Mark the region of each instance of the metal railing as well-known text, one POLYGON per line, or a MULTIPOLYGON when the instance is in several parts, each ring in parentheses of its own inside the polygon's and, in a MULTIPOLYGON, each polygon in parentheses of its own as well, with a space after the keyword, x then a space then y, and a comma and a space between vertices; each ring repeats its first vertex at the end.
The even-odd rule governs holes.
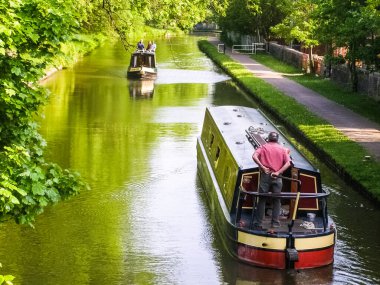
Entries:
MULTIPOLYGON (((319 200, 323 200, 322 207, 322 214, 323 228, 325 232, 326 230, 328 221, 327 208, 327 197, 331 194, 327 191, 320 193, 300 193, 300 191, 293 193, 295 192, 267 193, 251 192, 247 191, 240 187, 239 196, 239 201, 237 209, 236 222, 237 223, 240 221, 242 208, 244 197, 248 196, 252 196, 253 200, 252 214, 250 221, 249 229, 253 229, 253 222, 254 222, 257 203, 257 200, 260 196, 265 197, 269 197, 282 199, 289 200, 295 200, 296 204, 291 215, 291 221, 289 225, 289 233, 292 234, 292 230, 298 209, 298 201, 301 199, 306 199, 315 198, 319 200)), ((294 180, 300 184, 299 180, 289 178, 289 180, 294 180)))
POLYGON ((253 43, 249 45, 233 45, 232 48, 232 53, 236 53, 251 54, 256 54, 258 50, 259 51, 264 51, 265 49, 265 43, 253 43))

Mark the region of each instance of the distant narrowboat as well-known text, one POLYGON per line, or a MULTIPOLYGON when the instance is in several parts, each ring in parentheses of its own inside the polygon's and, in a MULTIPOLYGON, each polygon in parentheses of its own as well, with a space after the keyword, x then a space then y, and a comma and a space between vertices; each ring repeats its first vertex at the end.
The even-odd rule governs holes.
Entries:
POLYGON ((137 50, 131 55, 130 64, 127 71, 127 77, 137 79, 152 79, 156 78, 157 74, 156 61, 155 52, 148 51, 142 50, 137 50))
POLYGON ((209 202, 212 213, 216 220, 216 227, 227 250, 240 261, 257 266, 278 269, 285 269, 289 268, 300 269, 322 267, 333 263, 336 237, 336 228, 327 211, 327 198, 329 194, 321 185, 320 173, 285 137, 266 116, 256 109, 236 106, 207 107, 201 134, 197 141, 197 158, 198 172, 209 202), (258 192, 260 177, 259 166, 252 160, 252 155, 259 146, 265 144, 267 135, 271 130, 280 133, 279 142, 290 151, 292 166, 283 173, 283 186, 281 194, 263 194, 258 192), (264 195, 268 197, 274 197, 281 198, 282 210, 280 220, 282 225, 278 228, 271 228, 269 212, 264 220, 263 228, 257 229, 253 227, 257 201, 264 195))

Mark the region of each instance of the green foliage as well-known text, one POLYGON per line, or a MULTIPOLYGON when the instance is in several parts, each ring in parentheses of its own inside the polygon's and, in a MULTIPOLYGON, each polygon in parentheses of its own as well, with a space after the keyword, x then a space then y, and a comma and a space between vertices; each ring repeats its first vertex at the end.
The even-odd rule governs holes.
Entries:
POLYGON ((219 18, 219 23, 224 30, 237 31, 242 34, 255 35, 263 35, 267 40, 270 36, 270 27, 271 27, 279 23, 283 17, 288 5, 286 0, 234 0, 229 2, 229 4, 223 11, 219 18))
POLYGON ((25 147, 13 145, 5 148, 0 154, 0 167, 1 171, 0 190, 0 220, 12 218, 18 223, 26 223, 31 224, 35 216, 42 213, 44 207, 51 203, 55 203, 76 194, 86 186, 79 178, 78 174, 69 172, 68 170, 63 170, 55 164, 49 163, 45 163, 41 157, 33 158, 30 153, 25 147))
POLYGON ((326 56, 325 54, 324 60, 325 62, 329 62, 333 65, 337 65, 344 64, 346 62, 343 56, 341 55, 335 56, 327 54, 326 56))
POLYGON ((46 68, 48 71, 55 68, 66 67, 70 67, 74 65, 79 59, 101 45, 107 40, 111 40, 102 33, 98 33, 96 34, 77 34, 73 35, 71 41, 62 43, 61 46, 60 53, 55 55, 52 60, 46 68))
POLYGON ((292 2, 292 9, 289 10, 286 16, 281 23, 271 28, 271 31, 277 35, 285 39, 289 44, 294 40, 296 40, 302 44, 307 47, 312 47, 318 44, 318 42, 316 38, 315 31, 317 24, 317 19, 313 18, 313 12, 316 6, 313 1, 309 0, 297 0, 292 2))
POLYGON ((9 285, 13 285, 12 280, 13 282, 14 276, 10 275, 0 275, 0 285, 2 284, 9 285))
MULTIPOLYGON (((11 275, 1 275, 0 273, 0 285, 13 285, 12 281, 13 281, 15 277, 11 275)), ((2 267, 2 265, 0 262, 0 267, 2 267)))
POLYGON ((171 0, 159 1, 152 1, 142 0, 138 1, 128 0, 103 0, 102 8, 106 15, 112 28, 119 36, 124 46, 127 50, 135 46, 135 43, 130 43, 131 35, 137 30, 143 31, 145 25, 158 29, 173 30, 180 30, 187 31, 192 29, 194 25, 208 17, 210 12, 207 1, 197 0, 185 0, 180 2, 171 0))
POLYGON ((17 222, 31 224, 37 214, 40 214, 45 206, 75 194, 86 185, 76 175, 66 170, 62 170, 56 165, 44 161, 43 150, 46 144, 37 131, 39 126, 33 121, 40 108, 47 100, 47 93, 37 85, 38 80, 43 76, 45 68, 51 63, 53 57, 61 52, 62 43, 70 40, 78 29, 82 15, 77 11, 81 11, 78 1, 66 1, 54 0, 49 2, 40 0, 7 0, 0 3, 0 64, 2 72, 0 74, 0 208, 0 220, 12 218, 17 222))
POLYGON ((240 64, 235 62, 225 54, 218 53, 215 47, 206 41, 200 41, 199 45, 202 51, 206 53, 241 85, 244 89, 255 97, 262 107, 274 114, 290 127, 304 136, 314 148, 325 154, 329 161, 336 165, 360 184, 376 199, 380 202, 380 164, 374 160, 366 160, 365 156, 370 155, 360 145, 350 140, 339 131, 322 119, 316 116, 292 98, 285 95, 275 88, 261 79, 254 77, 245 67, 240 64))
POLYGON ((320 0, 316 15, 319 20, 319 24, 317 28, 318 37, 322 41, 329 44, 333 47, 347 47, 347 52, 344 56, 348 63, 350 68, 352 85, 353 90, 357 91, 358 81, 356 67, 358 61, 363 61, 370 65, 374 64, 377 65, 379 64, 377 56, 380 52, 380 46, 376 37, 378 37, 380 30, 380 13, 378 10, 379 1, 347 1, 343 0, 327 1, 320 0))

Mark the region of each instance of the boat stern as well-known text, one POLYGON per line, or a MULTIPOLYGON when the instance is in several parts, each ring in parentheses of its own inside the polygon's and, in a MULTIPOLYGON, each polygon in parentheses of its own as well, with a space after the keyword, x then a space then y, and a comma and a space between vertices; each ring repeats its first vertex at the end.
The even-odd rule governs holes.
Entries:
POLYGON ((336 232, 335 230, 318 235, 293 237, 287 234, 276 233, 260 231, 255 231, 251 233, 238 230, 237 241, 237 250, 236 254, 238 259, 246 263, 262 267, 278 269, 305 269, 326 266, 333 263, 334 259, 334 252, 336 232), (294 244, 293 247, 288 245, 294 244))

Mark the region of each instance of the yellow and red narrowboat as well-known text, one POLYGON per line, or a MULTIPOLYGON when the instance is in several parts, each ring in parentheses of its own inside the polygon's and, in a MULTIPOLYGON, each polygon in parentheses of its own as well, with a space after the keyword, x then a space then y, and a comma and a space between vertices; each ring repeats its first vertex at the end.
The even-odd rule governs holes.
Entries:
POLYGON ((210 205, 218 232, 228 252, 241 261, 256 266, 278 269, 301 269, 322 267, 333 263, 336 238, 336 228, 327 211, 327 200, 329 192, 322 188, 320 173, 303 154, 299 152, 262 112, 253 108, 236 106, 207 107, 205 114, 201 135, 197 140, 197 159, 198 173, 210 205), (279 142, 290 151, 292 166, 283 173, 283 188, 280 194, 267 193, 263 194, 258 192, 260 177, 259 167, 252 159, 252 155, 259 146, 266 143, 266 137, 271 130, 280 133, 279 142), (266 216, 263 223, 263 228, 257 229, 253 227, 257 201, 264 195, 268 197, 276 197, 281 199, 281 226, 277 228, 271 228, 270 203, 268 203, 266 216))

